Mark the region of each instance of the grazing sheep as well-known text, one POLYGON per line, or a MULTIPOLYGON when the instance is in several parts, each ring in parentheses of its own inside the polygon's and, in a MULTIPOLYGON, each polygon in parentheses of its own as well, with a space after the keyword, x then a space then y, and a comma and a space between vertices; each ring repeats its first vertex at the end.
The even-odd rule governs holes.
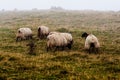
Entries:
POLYGON ((93 52, 94 51, 96 53, 98 53, 98 50, 100 46, 99 42, 97 38, 97 37, 92 34, 87 34, 85 31, 82 35, 83 38, 84 36, 86 40, 85 41, 85 49, 89 51, 89 53, 93 52))
POLYGON ((49 28, 45 26, 39 26, 38 29, 38 37, 41 39, 46 38, 49 33, 49 28))
POLYGON ((32 31, 30 28, 19 28, 17 31, 16 37, 16 41, 20 40, 31 39, 32 39, 32 34, 33 36, 32 31))
POLYGON ((64 36, 67 41, 67 43, 66 48, 67 46, 70 50, 73 43, 73 39, 71 34, 70 33, 66 33, 54 32, 50 32, 49 35, 54 34, 62 34, 60 35, 64 36))
POLYGON ((53 51, 56 51, 56 49, 60 48, 61 46, 63 50, 64 48, 67 44, 67 39, 66 41, 65 37, 60 34, 50 34, 52 35, 48 35, 47 38, 48 42, 47 40, 47 52, 49 48, 50 49, 51 49, 55 47, 55 50, 53 51))

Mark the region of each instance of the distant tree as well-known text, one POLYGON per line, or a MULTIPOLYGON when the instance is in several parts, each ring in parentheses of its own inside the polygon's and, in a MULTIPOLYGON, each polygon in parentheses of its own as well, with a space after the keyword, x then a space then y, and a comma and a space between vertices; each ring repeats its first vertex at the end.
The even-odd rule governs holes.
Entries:
POLYGON ((54 10, 65 10, 63 8, 58 6, 59 7, 53 6, 49 9, 54 10))
POLYGON ((18 9, 16 8, 12 11, 18 11, 18 9))
POLYGON ((37 11, 38 9, 37 8, 33 8, 32 11, 37 11))

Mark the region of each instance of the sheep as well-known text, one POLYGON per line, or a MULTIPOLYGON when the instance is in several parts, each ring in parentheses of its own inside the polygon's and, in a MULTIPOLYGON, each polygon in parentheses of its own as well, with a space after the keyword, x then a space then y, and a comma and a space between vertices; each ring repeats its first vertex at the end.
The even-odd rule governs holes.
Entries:
POLYGON ((60 48, 61 46, 63 50, 64 48, 67 44, 67 39, 66 41, 65 37, 60 34, 50 34, 52 35, 48 35, 47 38, 48 42, 47 40, 47 52, 49 48, 50 49, 51 49, 55 47, 55 50, 53 51, 56 51, 56 49, 60 48))
POLYGON ((41 39, 46 38, 49 33, 49 28, 45 26, 39 26, 38 29, 38 37, 41 39))
POLYGON ((19 40, 26 40, 24 39, 28 40, 26 39, 32 39, 32 34, 33 36, 32 31, 30 28, 19 28, 17 31, 16 38, 16 42, 19 40))
POLYGON ((73 43, 73 39, 71 34, 70 33, 66 33, 54 32, 50 32, 49 35, 54 34, 62 34, 60 35, 64 36, 67 41, 67 43, 66 48, 67 46, 70 50, 73 43))
POLYGON ((98 51, 100 47, 99 41, 98 41, 97 37, 92 34, 88 34, 85 32, 84 32, 81 37, 85 37, 86 41, 85 39, 85 49, 88 50, 89 54, 90 53, 94 51, 96 53, 98 53, 98 51))
POLYGON ((54 32, 50 32, 49 35, 56 34, 58 34, 64 37, 67 41, 67 43, 65 47, 68 47, 70 50, 73 43, 73 39, 71 34, 70 33, 66 33, 54 32))

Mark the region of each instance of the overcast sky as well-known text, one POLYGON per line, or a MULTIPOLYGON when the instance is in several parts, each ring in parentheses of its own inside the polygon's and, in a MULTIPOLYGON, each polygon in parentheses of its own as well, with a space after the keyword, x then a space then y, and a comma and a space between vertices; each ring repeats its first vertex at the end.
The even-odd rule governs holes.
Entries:
POLYGON ((93 10, 104 10, 104 11, 108 10, 119 11, 120 9, 120 0, 0 0, 0 10, 4 9, 7 10, 12 10, 16 8, 19 10, 25 10, 23 9, 28 10, 30 10, 34 8, 43 9, 48 9, 52 6, 59 6, 66 9, 77 10, 90 10, 88 9, 93 10))

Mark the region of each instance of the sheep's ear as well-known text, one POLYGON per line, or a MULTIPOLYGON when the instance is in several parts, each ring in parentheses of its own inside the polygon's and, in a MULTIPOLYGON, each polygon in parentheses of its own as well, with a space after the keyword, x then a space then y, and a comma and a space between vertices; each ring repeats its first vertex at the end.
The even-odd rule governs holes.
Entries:
POLYGON ((38 30, 39 31, 42 29, 39 27, 38 30))
POLYGON ((21 33, 19 30, 18 33, 21 33))
POLYGON ((84 37, 82 33, 81 37, 83 38, 84 37))
POLYGON ((81 36, 83 39, 83 32, 81 36))
POLYGON ((85 34, 87 33, 84 32, 81 37, 83 38, 84 36, 85 38, 85 34))

